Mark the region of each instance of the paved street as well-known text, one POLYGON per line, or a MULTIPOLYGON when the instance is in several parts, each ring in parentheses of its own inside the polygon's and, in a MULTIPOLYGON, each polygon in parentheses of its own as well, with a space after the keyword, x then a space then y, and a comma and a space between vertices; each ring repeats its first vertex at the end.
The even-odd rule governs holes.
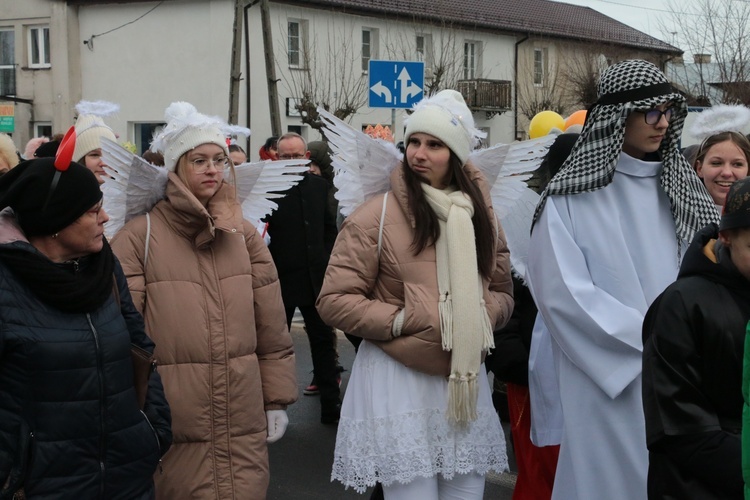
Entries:
MULTIPOLYGON (((335 439, 336 427, 324 425, 319 423, 320 412, 318 396, 302 396, 302 391, 310 381, 312 374, 312 367, 309 346, 306 336, 300 324, 294 322, 292 332, 297 358, 297 372, 300 397, 299 401, 288 409, 290 423, 284 438, 269 446, 271 474, 271 480, 268 495, 268 500, 314 500, 369 499, 370 489, 362 496, 350 489, 346 491, 340 483, 330 483, 330 476, 335 439)), ((504 474, 499 477, 488 477, 484 498, 496 500, 511 499, 514 475, 504 474)), ((353 347, 343 335, 339 335, 338 348, 341 363, 348 371, 351 367, 354 356, 353 347)), ((342 390, 345 390, 350 371, 343 373, 342 390)))

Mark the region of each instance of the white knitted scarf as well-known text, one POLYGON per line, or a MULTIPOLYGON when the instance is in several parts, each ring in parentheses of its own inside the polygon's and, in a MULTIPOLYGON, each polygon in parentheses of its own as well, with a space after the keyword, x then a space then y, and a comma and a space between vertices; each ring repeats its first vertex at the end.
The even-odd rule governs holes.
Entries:
POLYGON ((480 368, 482 351, 494 347, 492 329, 484 304, 482 279, 478 272, 474 228, 471 220, 474 210, 471 200, 463 192, 449 189, 442 191, 421 183, 427 201, 436 214, 439 222, 440 236, 435 244, 437 273, 439 293, 439 310, 443 350, 451 351, 451 365, 448 383, 448 402, 447 417, 449 421, 459 424, 465 424, 477 418, 478 372, 480 368))

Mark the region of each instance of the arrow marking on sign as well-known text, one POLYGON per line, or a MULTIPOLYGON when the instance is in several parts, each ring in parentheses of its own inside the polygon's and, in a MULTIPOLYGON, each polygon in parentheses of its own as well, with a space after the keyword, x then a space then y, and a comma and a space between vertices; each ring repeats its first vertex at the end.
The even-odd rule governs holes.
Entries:
POLYGON ((391 91, 387 87, 383 85, 382 81, 379 81, 370 88, 375 94, 381 96, 386 102, 390 102, 392 98, 391 91))
POLYGON ((412 82, 411 83, 412 79, 407 70, 404 67, 398 77, 401 84, 401 102, 405 103, 413 96, 419 94, 422 90, 422 88, 412 82))

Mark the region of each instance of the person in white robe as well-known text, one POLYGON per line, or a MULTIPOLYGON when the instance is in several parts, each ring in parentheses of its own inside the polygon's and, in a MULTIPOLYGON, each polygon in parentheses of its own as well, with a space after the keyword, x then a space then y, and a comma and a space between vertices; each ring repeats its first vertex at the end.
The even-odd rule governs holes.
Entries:
MULTIPOLYGON (((590 110, 580 137, 567 161, 549 184, 537 208, 531 239, 527 278, 540 315, 535 334, 550 334, 534 341, 545 343, 554 358, 553 370, 546 370, 558 387, 562 413, 548 434, 562 439, 552 499, 644 499, 648 464, 641 390, 642 349, 641 330, 644 316, 651 302, 676 278, 683 250, 699 228, 718 219, 718 213, 704 187, 679 152, 678 141, 687 110, 684 98, 673 90, 662 73, 651 62, 630 59, 609 67, 602 75, 598 84, 599 100, 590 110)), ((533 406, 532 414, 550 410, 533 406)), ((543 429, 532 429, 532 434, 543 435, 543 429)), ((530 383, 539 383, 539 377, 530 377, 530 383)))

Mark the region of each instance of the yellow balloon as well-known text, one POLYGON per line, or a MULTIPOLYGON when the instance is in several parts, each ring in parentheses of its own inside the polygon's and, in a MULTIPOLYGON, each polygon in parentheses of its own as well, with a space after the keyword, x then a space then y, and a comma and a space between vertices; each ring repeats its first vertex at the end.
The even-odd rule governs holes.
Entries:
POLYGON ((561 131, 565 129, 565 121, 562 116, 555 112, 547 110, 537 113, 532 119, 529 126, 529 135, 531 139, 533 139, 547 135, 554 128, 555 128, 561 131))

